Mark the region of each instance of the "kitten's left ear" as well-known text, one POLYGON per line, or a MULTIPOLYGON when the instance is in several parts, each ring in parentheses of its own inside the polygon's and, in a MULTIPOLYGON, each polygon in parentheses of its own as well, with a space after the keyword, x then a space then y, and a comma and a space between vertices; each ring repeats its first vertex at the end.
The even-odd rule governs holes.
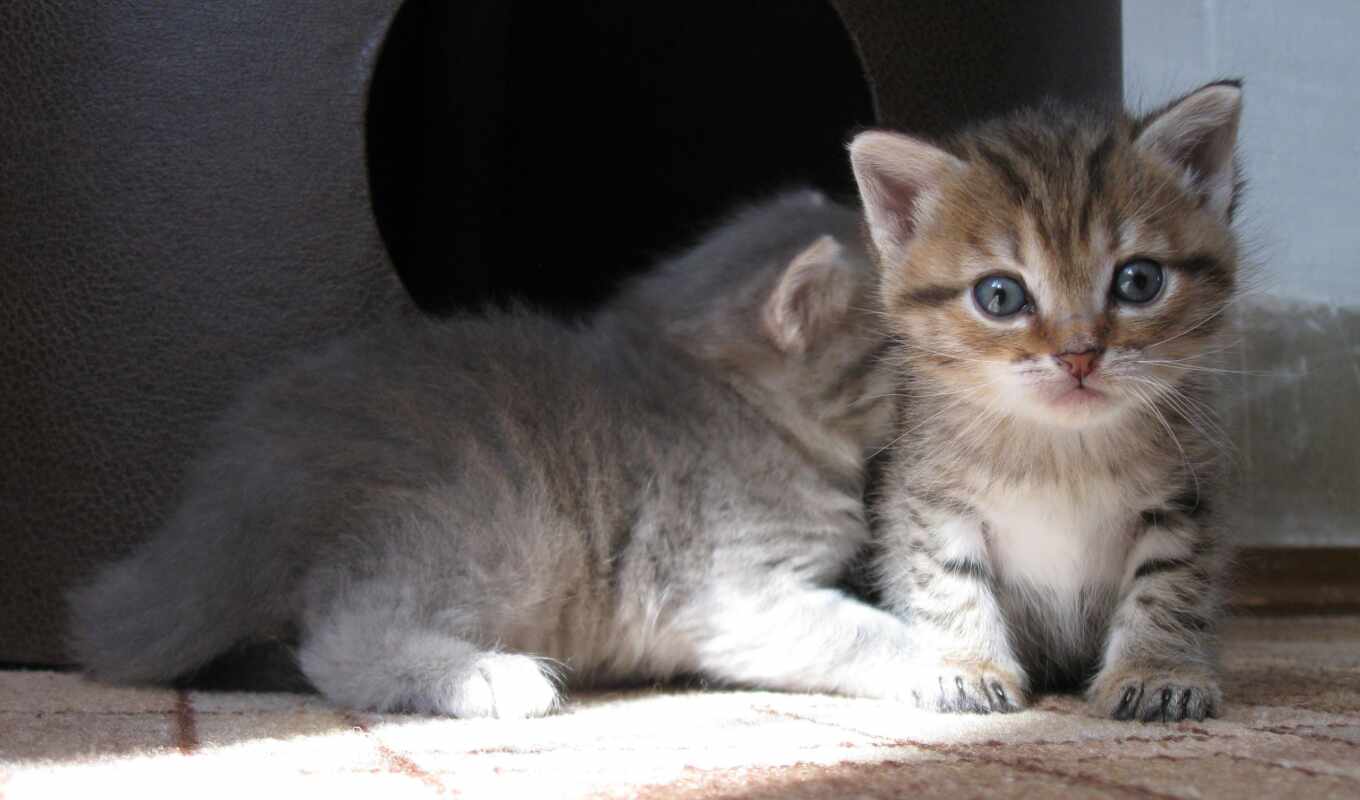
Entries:
POLYGON ((1230 220, 1237 187, 1237 175, 1234 156, 1241 111, 1242 89, 1236 81, 1211 84, 1193 92, 1142 122, 1142 130, 1136 140, 1137 146, 1168 160, 1184 172, 1189 187, 1201 196, 1206 209, 1226 222, 1230 220))
POLYGON ((762 321, 766 333, 781 351, 801 354, 829 326, 833 325, 847 313, 853 296, 855 277, 852 273, 854 267, 841 244, 832 236, 824 235, 803 250, 790 261, 764 305, 762 321))

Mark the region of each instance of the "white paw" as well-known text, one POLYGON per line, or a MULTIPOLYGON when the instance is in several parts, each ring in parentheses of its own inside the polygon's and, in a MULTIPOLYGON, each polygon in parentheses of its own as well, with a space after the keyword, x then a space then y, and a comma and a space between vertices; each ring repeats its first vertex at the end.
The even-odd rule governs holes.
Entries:
POLYGON ((911 699, 921 709, 959 713, 1008 713, 1023 710, 1027 704, 1025 675, 1017 667, 999 665, 989 661, 950 659, 942 659, 934 663, 928 662, 917 666, 906 685, 911 699))
POLYGON ((556 708, 560 699, 558 688, 537 660, 525 655, 498 653, 487 653, 479 656, 450 676, 436 696, 431 698, 434 712, 462 718, 520 719, 546 715, 556 708))

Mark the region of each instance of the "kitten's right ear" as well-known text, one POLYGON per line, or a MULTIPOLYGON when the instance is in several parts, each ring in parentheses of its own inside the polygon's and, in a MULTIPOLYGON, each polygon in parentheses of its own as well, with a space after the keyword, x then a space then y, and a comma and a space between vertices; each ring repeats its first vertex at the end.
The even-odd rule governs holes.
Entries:
POLYGON ((1207 85, 1178 100, 1141 122, 1142 129, 1135 142, 1138 146, 1165 159, 1182 170, 1188 187, 1200 195, 1206 208, 1224 221, 1230 221, 1238 183, 1234 157, 1242 104, 1242 89, 1238 82, 1227 81, 1207 85))
POLYGON ((802 353, 847 313, 851 304, 855 279, 853 263, 842 245, 832 236, 824 235, 798 253, 785 268, 763 309, 763 322, 766 333, 778 348, 787 353, 802 353))
POLYGON ((883 264, 895 264, 901 261, 911 240, 928 213, 928 200, 946 175, 964 165, 956 157, 930 144, 904 135, 881 131, 868 131, 855 137, 849 148, 853 170, 868 223, 871 238, 883 264))

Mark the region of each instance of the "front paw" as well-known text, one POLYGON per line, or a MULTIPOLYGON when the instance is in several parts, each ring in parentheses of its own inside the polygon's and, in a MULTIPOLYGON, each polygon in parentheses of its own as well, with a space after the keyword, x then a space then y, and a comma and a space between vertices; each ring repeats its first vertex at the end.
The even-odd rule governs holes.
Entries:
POLYGON ((909 688, 911 700, 920 708, 936 711, 962 713, 1008 713, 1021 710, 1026 706, 1024 676, 1017 670, 1009 669, 988 661, 946 659, 917 667, 909 688))
POLYGON ((1214 675, 1192 670, 1124 668, 1104 671, 1098 676, 1089 693, 1089 702, 1093 714, 1120 720, 1140 720, 1144 722, 1174 722, 1188 719, 1197 721, 1216 716, 1222 705, 1222 695, 1214 675))

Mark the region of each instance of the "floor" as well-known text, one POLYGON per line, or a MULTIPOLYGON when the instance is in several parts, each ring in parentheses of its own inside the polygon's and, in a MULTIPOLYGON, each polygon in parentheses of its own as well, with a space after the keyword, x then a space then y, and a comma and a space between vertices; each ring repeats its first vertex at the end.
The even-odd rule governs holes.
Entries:
POLYGON ((94 795, 151 797, 279 795, 415 797, 866 798, 929 797, 1286 797, 1291 798, 1360 797, 1360 616, 1238 619, 1230 625, 1225 655, 1226 716, 1219 720, 1171 725, 1118 723, 1086 717, 1077 698, 1047 697, 1022 714, 984 717, 932 715, 873 701, 753 692, 643 691, 578 697, 558 716, 528 722, 466 721, 338 712, 313 696, 109 689, 72 675, 48 672, 0 672, 0 799, 94 795))

